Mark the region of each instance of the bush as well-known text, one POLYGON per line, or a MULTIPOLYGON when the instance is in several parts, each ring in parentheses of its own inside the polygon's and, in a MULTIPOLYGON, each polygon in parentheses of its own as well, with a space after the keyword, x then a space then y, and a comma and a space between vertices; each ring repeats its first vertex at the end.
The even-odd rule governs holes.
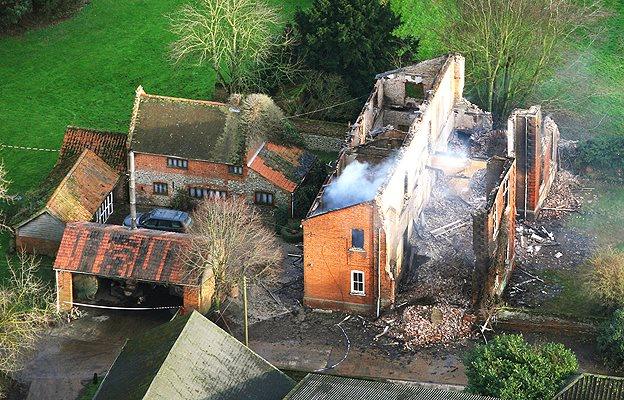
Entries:
POLYGON ((599 249, 588 261, 588 270, 586 280, 586 286, 588 291, 591 296, 599 299, 606 307, 613 307, 624 306, 624 253, 611 248, 599 249))
POLYGON ((613 314, 610 320, 602 326, 598 339, 598 347, 603 356, 608 360, 618 365, 624 364, 624 309, 618 309, 613 314))
POLYGON ((618 170, 624 170, 624 135, 599 135, 589 140, 579 143, 578 150, 579 154, 577 160, 577 167, 581 168, 590 167, 596 168, 608 172, 618 170))
POLYGON ((0 30, 17 24, 24 16, 32 11, 32 0, 0 0, 0 30))
POLYGON ((287 225, 290 215, 289 211, 286 207, 280 206, 275 209, 274 215, 275 221, 275 227, 276 233, 280 234, 281 233, 281 229, 287 225))
POLYGON ((170 208, 174 209, 188 212, 193 210, 197 204, 195 199, 192 198, 189 193, 187 189, 178 189, 172 198, 170 202, 170 208))
POLYGON ((578 371, 578 362, 574 353, 560 344, 549 343, 541 346, 533 346, 528 344, 521 335, 498 335, 487 344, 478 346, 470 352, 465 361, 468 382, 467 391, 499 398, 503 400, 540 400, 552 398, 569 377, 578 371))
POLYGON ((306 114, 305 118, 339 122, 354 121, 365 99, 358 101, 353 100, 348 87, 340 75, 318 71, 307 71, 302 77, 301 82, 293 86, 281 89, 276 100, 283 109, 290 115, 306 114), (339 106, 326 108, 330 105, 342 104, 339 106))
POLYGON ((324 165, 318 161, 317 161, 310 170, 305 180, 299 188, 295 192, 293 201, 294 209, 294 218, 305 218, 307 213, 320 190, 322 185, 327 177, 327 172, 324 165))
POLYGON ((300 227, 295 228, 287 226, 283 226, 280 231, 280 235, 285 242, 290 243, 298 243, 302 242, 303 238, 303 233, 300 227))

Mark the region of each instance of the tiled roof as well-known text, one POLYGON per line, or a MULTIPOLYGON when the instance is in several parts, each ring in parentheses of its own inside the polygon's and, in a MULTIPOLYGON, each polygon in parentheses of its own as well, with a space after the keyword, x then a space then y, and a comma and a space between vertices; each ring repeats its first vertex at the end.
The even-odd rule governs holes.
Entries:
POLYGON ((110 166, 122 174, 127 170, 126 151, 126 147, 127 135, 122 133, 100 131, 86 128, 68 126, 65 133, 57 164, 67 157, 80 154, 83 150, 88 149, 94 152, 110 166))
POLYGON ((180 316, 138 337, 128 340, 95 395, 94 400, 110 400, 114 399, 137 400, 175 399, 180 400, 239 400, 243 399, 266 400, 281 400, 294 385, 294 381, 281 372, 212 322, 194 310, 190 315, 180 316))
POLYGON ((582 374, 577 377, 559 393, 554 398, 554 400, 617 400, 624 399, 624 378, 620 377, 596 375, 594 374, 582 374))
POLYGON ((248 166, 253 170, 277 186, 289 192, 293 192, 303 180, 316 160, 315 155, 297 147, 289 147, 269 142, 265 142, 258 152, 249 161, 248 166))
POLYGON ((63 222, 88 221, 92 219, 94 214, 104 200, 108 193, 112 191, 119 177, 118 173, 114 170, 93 152, 89 150, 84 150, 67 174, 56 188, 46 203, 47 210, 63 222))
POLYGON ((379 400, 497 400, 494 398, 470 394, 463 392, 443 390, 414 385, 375 381, 316 374, 308 374, 283 400, 333 400, 356 399, 379 400))
POLYGON ((113 278, 128 278, 145 281, 197 286, 199 282, 198 275, 185 268, 185 262, 181 258, 181 253, 188 242, 188 235, 184 234, 144 229, 131 230, 125 227, 113 225, 106 225, 88 222, 67 223, 53 269, 58 270, 72 271, 113 278))
POLYGON ((245 140, 242 130, 238 129, 239 119, 239 112, 224 103, 168 97, 147 94, 139 87, 135 101, 135 105, 130 128, 130 147, 137 152, 174 156, 185 158, 240 165, 244 156, 245 140))

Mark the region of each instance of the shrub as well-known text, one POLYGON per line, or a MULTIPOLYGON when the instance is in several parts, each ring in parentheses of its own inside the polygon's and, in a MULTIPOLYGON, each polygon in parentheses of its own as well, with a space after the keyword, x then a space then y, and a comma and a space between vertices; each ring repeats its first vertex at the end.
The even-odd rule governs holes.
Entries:
POLYGON ((287 208, 283 206, 280 206, 275 209, 274 215, 275 221, 275 227, 276 233, 280 234, 281 233, 281 229, 287 225, 290 214, 287 208))
POLYGON ((298 243, 302 242, 303 238, 303 233, 300 227, 294 228, 287 226, 281 228, 280 235, 285 242, 290 243, 298 243))
POLYGON ((499 398, 503 400, 539 400, 552 398, 568 378, 578 370, 578 363, 576 357, 571 351, 560 344, 549 343, 541 346, 533 346, 527 343, 521 335, 499 335, 485 345, 479 345, 468 354, 465 361, 468 382, 467 391, 499 398))
POLYGON ((196 201, 192 198, 187 190, 183 189, 178 189, 172 198, 170 202, 170 207, 177 210, 186 211, 192 211, 196 205, 196 201))
POLYGON ((27 14, 32 11, 32 0, 0 0, 0 29, 3 29, 12 26, 16 24, 27 14))
POLYGON ((588 261, 588 270, 586 280, 586 286, 590 295, 599 299, 604 306, 611 307, 624 306, 624 253, 611 248, 599 249, 588 261))
POLYGON ((305 118, 339 122, 355 121, 364 99, 359 101, 353 100, 345 81, 340 75, 313 70, 305 72, 300 82, 293 86, 281 89, 277 96, 277 101, 284 110, 290 115, 305 114, 305 118), (328 108, 328 105, 336 105, 337 103, 342 105, 328 108))
POLYGON ((624 364, 624 309, 618 309, 613 314, 610 320, 602 326, 598 339, 598 347, 604 357, 615 364, 621 365, 624 364))
POLYGON ((624 135, 599 135, 589 140, 579 143, 578 150, 579 154, 577 160, 577 167, 582 168, 587 167, 591 167, 606 171, 624 170, 624 135))

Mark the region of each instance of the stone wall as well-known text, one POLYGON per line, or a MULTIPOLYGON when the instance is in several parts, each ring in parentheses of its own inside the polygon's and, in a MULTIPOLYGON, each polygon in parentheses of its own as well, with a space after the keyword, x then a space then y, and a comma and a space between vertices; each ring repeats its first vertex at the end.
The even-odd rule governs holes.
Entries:
POLYGON ((328 152, 338 152, 342 147, 345 141, 345 136, 349 126, 345 123, 338 123, 326 121, 298 118, 292 118, 291 120, 298 132, 302 135, 307 148, 313 150, 328 152))

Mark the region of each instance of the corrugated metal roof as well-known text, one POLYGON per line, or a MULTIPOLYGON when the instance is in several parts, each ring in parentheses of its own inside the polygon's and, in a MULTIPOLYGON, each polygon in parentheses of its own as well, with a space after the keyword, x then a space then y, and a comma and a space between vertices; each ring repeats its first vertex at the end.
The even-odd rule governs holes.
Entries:
POLYGON ((235 400, 244 399, 267 400, 280 400, 294 385, 294 381, 200 314, 194 311, 191 315, 180 317, 127 342, 99 389, 94 400, 154 400, 158 399, 193 400, 235 400))
POLYGON ((496 400, 495 398, 482 396, 461 392, 441 390, 414 385, 366 380, 318 374, 308 374, 283 400, 357 400, 361 399, 372 400, 496 400))
POLYGON ((553 400, 620 400, 624 399, 624 378, 618 377, 597 375, 593 374, 583 374, 577 377, 560 392, 555 396, 553 400))

